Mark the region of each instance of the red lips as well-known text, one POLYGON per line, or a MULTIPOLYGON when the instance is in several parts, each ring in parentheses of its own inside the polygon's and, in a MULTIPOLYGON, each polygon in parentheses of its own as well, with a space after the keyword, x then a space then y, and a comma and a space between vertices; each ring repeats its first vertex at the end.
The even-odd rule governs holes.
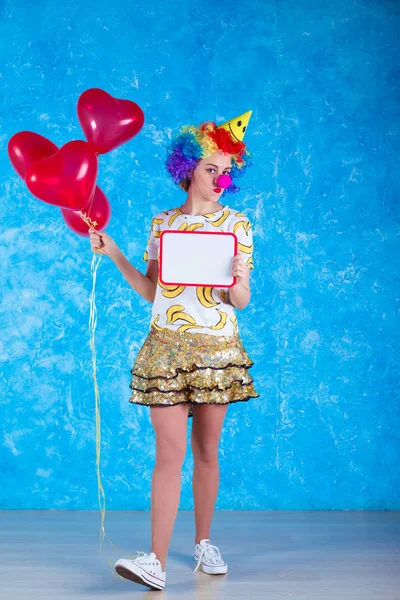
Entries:
POLYGON ((220 193, 221 192, 221 188, 214 188, 214 190, 213 191, 217 193, 220 193))

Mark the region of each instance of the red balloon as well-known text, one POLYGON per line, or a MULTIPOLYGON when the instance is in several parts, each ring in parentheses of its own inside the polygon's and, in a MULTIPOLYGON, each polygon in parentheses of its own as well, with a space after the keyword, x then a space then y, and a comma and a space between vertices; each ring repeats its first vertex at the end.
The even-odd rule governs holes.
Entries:
POLYGON ((96 88, 91 88, 82 93, 78 100, 77 107, 78 118, 87 139, 96 152, 103 154, 112 150, 134 137, 141 129, 144 123, 144 114, 141 108, 134 102, 115 98, 103 90, 96 88))
POLYGON ((61 212, 67 225, 76 233, 83 236, 89 237, 88 231, 89 227, 79 214, 82 212, 93 221, 96 221, 95 229, 98 231, 105 229, 110 219, 111 213, 111 208, 107 198, 103 191, 97 186, 96 186, 92 204, 90 209, 90 202, 86 209, 81 211, 75 211, 61 208, 61 212))
POLYGON ((26 175, 26 184, 31 193, 44 202, 64 208, 75 210, 80 210, 88 205, 95 189, 98 166, 96 153, 87 142, 80 140, 74 140, 61 147, 53 156, 34 162, 28 169, 26 175))
POLYGON ((12 165, 15 170, 20 177, 25 180, 27 170, 33 162, 52 156, 58 151, 58 147, 52 142, 43 136, 29 131, 22 131, 13 135, 8 142, 8 155, 12 165))

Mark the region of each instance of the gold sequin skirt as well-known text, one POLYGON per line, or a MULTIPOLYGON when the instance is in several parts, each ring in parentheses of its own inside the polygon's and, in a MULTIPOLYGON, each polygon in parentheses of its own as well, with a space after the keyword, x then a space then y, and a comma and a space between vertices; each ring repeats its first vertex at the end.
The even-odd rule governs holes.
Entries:
POLYGON ((193 417, 192 404, 225 404, 247 400, 261 396, 254 389, 253 380, 249 372, 253 364, 244 348, 238 332, 231 336, 217 336, 210 334, 184 332, 184 333, 166 329, 160 330, 151 327, 146 339, 138 354, 134 365, 131 370, 132 378, 130 385, 132 392, 129 402, 149 406, 168 406, 184 403, 188 404, 188 417, 193 417))

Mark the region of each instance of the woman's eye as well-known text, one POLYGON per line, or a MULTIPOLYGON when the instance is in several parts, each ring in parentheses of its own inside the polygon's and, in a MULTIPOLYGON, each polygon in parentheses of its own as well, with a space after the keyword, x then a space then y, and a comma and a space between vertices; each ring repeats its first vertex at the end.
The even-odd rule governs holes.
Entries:
MULTIPOLYGON (((230 175, 230 171, 226 171, 222 174, 230 175)), ((208 169, 209 173, 211 171, 215 171, 215 169, 211 168, 208 169)))

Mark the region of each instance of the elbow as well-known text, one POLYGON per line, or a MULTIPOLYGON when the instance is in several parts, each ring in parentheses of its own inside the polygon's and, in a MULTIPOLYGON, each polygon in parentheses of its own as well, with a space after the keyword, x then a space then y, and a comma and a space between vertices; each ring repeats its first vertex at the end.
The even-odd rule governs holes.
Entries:
POLYGON ((239 310, 243 310, 247 307, 248 303, 235 307, 239 310))
POLYGON ((150 303, 153 304, 155 299, 157 286, 157 282, 147 275, 146 274, 146 279, 148 280, 145 285, 141 295, 150 303))
POLYGON ((239 302, 236 304, 232 302, 232 298, 231 300, 231 304, 238 310, 243 310, 247 307, 250 302, 250 295, 247 300, 240 302, 239 302))
POLYGON ((151 295, 149 300, 151 304, 153 304, 155 300, 157 285, 158 284, 154 284, 154 288, 151 291, 151 295))

